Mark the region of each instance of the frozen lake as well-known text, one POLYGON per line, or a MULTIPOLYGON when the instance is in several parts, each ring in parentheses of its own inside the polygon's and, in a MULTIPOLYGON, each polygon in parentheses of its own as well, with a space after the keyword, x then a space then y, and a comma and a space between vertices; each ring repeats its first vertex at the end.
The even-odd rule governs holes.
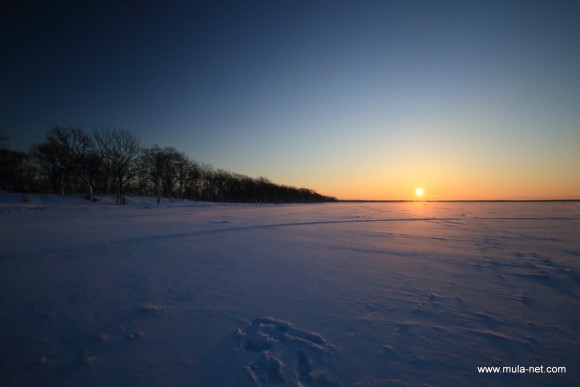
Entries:
POLYGON ((186 202, 156 207, 153 199, 131 199, 126 207, 46 196, 31 196, 25 204, 16 196, 0 196, 0 385, 89 386, 263 386, 568 385, 580 385, 580 202, 525 203, 345 203, 273 206, 226 205, 186 202), (477 367, 525 367, 525 372, 481 374, 477 367), (528 367, 541 367, 530 374, 528 367))

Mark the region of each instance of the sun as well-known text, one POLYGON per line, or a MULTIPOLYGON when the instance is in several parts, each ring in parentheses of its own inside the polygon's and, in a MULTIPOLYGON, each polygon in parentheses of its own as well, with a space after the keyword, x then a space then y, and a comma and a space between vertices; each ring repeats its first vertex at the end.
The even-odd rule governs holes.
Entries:
POLYGON ((424 192, 424 189, 421 187, 417 187, 419 188, 416 188, 415 192, 417 196, 423 196, 424 192))

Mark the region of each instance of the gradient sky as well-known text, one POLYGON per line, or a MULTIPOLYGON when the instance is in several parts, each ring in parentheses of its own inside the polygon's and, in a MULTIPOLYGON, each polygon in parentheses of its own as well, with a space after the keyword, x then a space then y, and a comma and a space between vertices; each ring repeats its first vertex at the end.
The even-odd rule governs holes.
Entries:
POLYGON ((314 1, 93 1, 15 2, 0 8, 0 133, 9 136, 11 149, 27 150, 30 144, 43 141, 45 133, 55 125, 80 127, 89 132, 96 128, 111 127, 128 129, 140 137, 144 145, 173 146, 197 160, 253 177, 266 176, 276 183, 303 186, 343 199, 410 199, 419 185, 425 188, 425 197, 435 199, 541 199, 580 198, 580 1, 314 1))

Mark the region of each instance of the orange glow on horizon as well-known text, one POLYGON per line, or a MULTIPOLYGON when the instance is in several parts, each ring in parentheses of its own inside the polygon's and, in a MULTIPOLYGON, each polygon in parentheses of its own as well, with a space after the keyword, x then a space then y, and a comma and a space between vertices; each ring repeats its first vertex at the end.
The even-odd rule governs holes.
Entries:
POLYGON ((310 187, 320 193, 338 198, 340 200, 420 200, 424 201, 437 200, 555 200, 580 198, 580 178, 563 170, 547 168, 546 169, 520 170, 508 164, 499 166, 494 164, 489 166, 471 165, 467 162, 450 164, 434 160, 429 164, 409 160, 407 164, 389 166, 384 163, 375 162, 379 167, 361 170, 344 168, 344 173, 339 180, 330 175, 321 178, 318 174, 297 177, 295 184, 310 187), (418 195, 417 188, 423 188, 423 195, 418 195))
POLYGON ((359 179, 356 184, 341 184, 337 183, 317 186, 318 192, 336 197, 340 200, 545 200, 576 199, 580 198, 580 189, 571 189, 563 184, 547 184, 549 179, 534 182, 497 180, 491 184, 467 178, 458 183, 451 181, 429 181, 429 192, 427 193, 424 186, 409 190, 410 181, 403 179, 402 183, 381 182, 373 181, 369 183, 363 179, 359 179), (419 193, 419 188, 423 189, 422 194, 419 193))

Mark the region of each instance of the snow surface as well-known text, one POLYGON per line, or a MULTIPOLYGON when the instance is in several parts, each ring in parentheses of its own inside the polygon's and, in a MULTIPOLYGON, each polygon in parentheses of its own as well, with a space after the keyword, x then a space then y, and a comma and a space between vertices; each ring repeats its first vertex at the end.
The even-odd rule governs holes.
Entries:
POLYGON ((233 386, 544 385, 579 385, 580 375, 580 203, 348 203, 250 206, 165 201, 158 207, 153 198, 130 198, 128 206, 116 207, 112 198, 100 198, 96 204, 76 197, 0 194, 0 386, 233 386), (477 366, 566 366, 566 374, 478 374, 477 366))

